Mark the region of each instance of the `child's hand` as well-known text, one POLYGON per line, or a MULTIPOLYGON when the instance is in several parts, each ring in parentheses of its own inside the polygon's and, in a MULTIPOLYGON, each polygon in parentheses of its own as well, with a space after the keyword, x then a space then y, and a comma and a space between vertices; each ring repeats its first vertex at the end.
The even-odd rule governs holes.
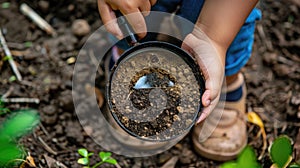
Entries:
POLYGON ((200 117, 197 123, 198 123, 204 120, 216 106, 219 100, 220 95, 223 82, 224 78, 225 64, 224 62, 225 58, 226 50, 221 47, 216 43, 209 38, 206 34, 199 29, 197 31, 196 29, 186 37, 183 42, 182 48, 186 50, 193 55, 196 59, 206 80, 205 84, 206 86, 205 91, 202 97, 202 103, 204 108, 200 117))
POLYGON ((98 7, 103 23, 108 31, 120 39, 124 36, 123 35, 116 21, 116 16, 114 10, 118 10, 124 15, 125 15, 127 20, 132 27, 133 29, 138 35, 141 38, 145 36, 147 30, 145 22, 144 17, 148 15, 151 9, 151 6, 155 4, 157 0, 98 0, 98 7))

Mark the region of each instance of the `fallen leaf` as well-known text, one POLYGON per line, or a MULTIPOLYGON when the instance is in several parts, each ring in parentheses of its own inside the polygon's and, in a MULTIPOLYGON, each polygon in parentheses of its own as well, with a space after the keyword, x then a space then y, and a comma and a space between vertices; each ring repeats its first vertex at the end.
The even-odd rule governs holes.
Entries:
POLYGON ((254 112, 248 112, 247 116, 248 120, 248 122, 252 123, 258 126, 259 126, 260 130, 261 131, 257 134, 260 134, 261 133, 263 140, 263 144, 262 151, 259 157, 258 156, 258 160, 261 160, 264 154, 267 147, 267 138, 266 133, 264 128, 264 124, 260 117, 254 112))

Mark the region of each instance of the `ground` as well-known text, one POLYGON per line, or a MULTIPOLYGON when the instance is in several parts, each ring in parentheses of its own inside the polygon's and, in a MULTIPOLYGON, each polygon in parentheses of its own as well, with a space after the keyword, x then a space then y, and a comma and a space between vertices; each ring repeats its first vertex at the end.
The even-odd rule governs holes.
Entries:
MULTIPOLYGON (((34 108, 39 111, 41 118, 41 123, 33 133, 23 138, 21 142, 34 159, 38 167, 46 167, 50 157, 68 167, 82 167, 76 162, 79 157, 76 151, 82 147, 94 152, 103 151, 83 130, 74 111, 72 99, 72 71, 74 67, 73 60, 89 35, 81 32, 72 32, 72 26, 76 19, 84 19, 90 26, 92 32, 102 25, 97 9, 96 0, 38 1, 16 0, 10 2, 9 8, 0 7, 0 26, 5 35, 8 46, 11 50, 18 68, 24 78, 22 82, 9 80, 13 74, 8 62, 3 60, 5 54, 0 47, 0 95, 7 93, 8 98, 17 97, 36 98, 40 99, 40 104, 28 103, 7 103, 6 105, 12 110, 23 108, 34 108), (38 27, 19 11, 19 7, 24 1, 57 30, 57 36, 53 38, 38 27)), ((262 20, 257 22, 255 37, 254 51, 250 61, 243 70, 248 88, 247 103, 247 111, 254 111, 261 116, 265 125, 268 143, 281 134, 288 135, 297 144, 296 138, 300 131, 300 68, 300 3, 296 0, 266 0, 260 2, 259 6, 263 14, 262 20)), ((189 135, 169 150, 161 154, 145 158, 130 158, 114 155, 121 167, 159 167, 163 165, 171 158, 179 157, 175 167, 216 167, 221 163, 205 159, 196 154, 191 145, 191 140, 189 135)), ((255 137, 258 130, 256 126, 248 123, 248 143, 255 148, 258 155, 262 152, 262 139, 255 137)), ((270 167, 271 163, 267 151, 259 162, 265 167, 270 167)), ((0 0, 0 4, 8 1, 0 0)), ((0 121, 6 118, 4 114, 0 121)), ((109 167, 108 164, 102 167, 109 167)))

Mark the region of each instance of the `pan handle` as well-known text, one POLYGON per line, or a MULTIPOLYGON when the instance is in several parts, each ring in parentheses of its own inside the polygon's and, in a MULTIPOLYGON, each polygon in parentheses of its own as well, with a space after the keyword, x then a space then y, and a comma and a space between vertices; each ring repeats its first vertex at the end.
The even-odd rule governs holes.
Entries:
POLYGON ((134 46, 138 44, 138 42, 136 36, 133 32, 131 26, 130 26, 125 18, 120 11, 115 11, 116 15, 118 18, 118 24, 121 30, 124 35, 129 35, 125 38, 129 46, 134 46))

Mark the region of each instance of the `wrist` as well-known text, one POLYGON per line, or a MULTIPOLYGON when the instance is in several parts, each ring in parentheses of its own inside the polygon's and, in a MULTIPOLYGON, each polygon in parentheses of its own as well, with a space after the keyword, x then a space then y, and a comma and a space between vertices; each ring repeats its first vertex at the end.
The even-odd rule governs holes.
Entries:
POLYGON ((223 65, 225 65, 225 59, 227 50, 229 46, 227 44, 220 41, 215 38, 214 39, 215 35, 211 35, 213 34, 208 30, 208 28, 204 26, 199 26, 199 27, 194 29, 191 34, 196 37, 196 38, 200 40, 205 41, 213 46, 217 53, 220 58, 221 58, 223 65))

